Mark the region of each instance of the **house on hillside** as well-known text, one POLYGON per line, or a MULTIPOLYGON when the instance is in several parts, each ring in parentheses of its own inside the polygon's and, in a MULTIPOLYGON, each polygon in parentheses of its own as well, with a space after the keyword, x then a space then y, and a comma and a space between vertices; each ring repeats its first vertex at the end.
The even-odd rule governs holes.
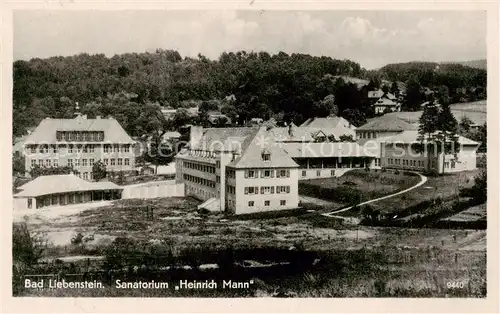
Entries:
POLYGON ((72 174, 66 175, 57 175, 41 176, 19 187, 20 192, 14 195, 14 209, 18 210, 29 209, 36 209, 51 206, 60 206, 106 200, 121 199, 121 192, 123 188, 111 182, 88 182, 72 174))
POLYGON ((396 112, 401 111, 401 103, 394 94, 390 93, 385 93, 381 90, 377 90, 368 92, 368 97, 372 102, 372 106, 375 114, 383 114, 387 112, 396 112))
POLYGON ((185 194, 190 195, 205 202, 199 208, 236 214, 251 213, 265 211, 298 208, 298 166, 292 159, 267 133, 266 127, 248 128, 213 128, 205 129, 193 126, 190 130, 190 143, 176 155, 176 180, 185 184, 185 194))
POLYGON ((78 114, 74 119, 57 119, 45 118, 31 134, 24 141, 23 153, 25 157, 25 166, 28 177, 30 169, 36 165, 43 167, 54 167, 67 166, 74 169, 83 180, 93 180, 92 169, 94 162, 102 160, 108 172, 133 171, 135 166, 135 152, 134 147, 136 143, 125 131, 115 118, 102 118, 98 116, 94 119, 87 119, 87 116, 78 114))

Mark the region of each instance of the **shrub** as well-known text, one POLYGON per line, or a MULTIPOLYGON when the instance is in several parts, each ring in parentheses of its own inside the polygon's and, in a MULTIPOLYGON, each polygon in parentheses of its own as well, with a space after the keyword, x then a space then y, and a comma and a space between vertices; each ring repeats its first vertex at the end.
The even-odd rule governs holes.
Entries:
POLYGON ((395 175, 399 175, 400 174, 399 170, 395 170, 394 173, 395 175))
POLYGON ((71 244, 75 245, 79 245, 83 243, 83 241, 84 235, 80 232, 76 234, 71 240, 71 244))
POLYGON ((45 237, 38 235, 31 234, 28 229, 26 223, 19 224, 14 224, 12 238, 13 236, 13 259, 15 262, 19 262, 28 266, 31 266, 37 263, 39 259, 47 248, 48 242, 45 237))

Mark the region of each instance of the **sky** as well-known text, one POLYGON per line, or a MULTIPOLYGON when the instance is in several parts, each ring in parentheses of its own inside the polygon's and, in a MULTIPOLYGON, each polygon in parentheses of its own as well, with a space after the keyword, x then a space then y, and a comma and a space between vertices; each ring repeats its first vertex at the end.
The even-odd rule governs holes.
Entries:
POLYGON ((486 11, 282 11, 59 11, 41 10, 37 11, 18 11, 14 13, 14 60, 25 60, 55 56, 67 56, 81 53, 113 55, 128 52, 154 52, 157 48, 177 50, 183 56, 196 57, 199 53, 215 60, 224 51, 257 51, 299 53, 353 60, 366 69, 378 68, 389 63, 416 61, 461 61, 486 59, 486 11))

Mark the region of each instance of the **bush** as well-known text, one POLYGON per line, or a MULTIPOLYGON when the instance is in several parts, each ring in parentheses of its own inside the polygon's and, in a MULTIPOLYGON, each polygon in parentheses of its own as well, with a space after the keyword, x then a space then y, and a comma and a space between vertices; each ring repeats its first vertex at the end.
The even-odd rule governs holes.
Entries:
POLYGON ((400 173, 399 170, 395 170, 394 174, 397 175, 401 174, 400 173))
POLYGON ((83 243, 83 238, 84 238, 83 234, 79 232, 79 233, 76 234, 71 240, 71 244, 75 245, 79 245, 83 243))
POLYGON ((13 255, 13 259, 15 262, 19 262, 25 265, 30 266, 36 264, 41 257, 43 253, 47 248, 48 242, 43 236, 31 234, 28 229, 26 223, 22 223, 20 224, 14 224, 12 238, 13 236, 13 246, 12 250, 13 255))

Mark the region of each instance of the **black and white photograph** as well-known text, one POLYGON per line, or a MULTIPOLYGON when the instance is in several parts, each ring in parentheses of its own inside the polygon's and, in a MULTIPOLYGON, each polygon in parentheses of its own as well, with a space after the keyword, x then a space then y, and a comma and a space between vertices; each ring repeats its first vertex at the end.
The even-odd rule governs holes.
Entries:
POLYGON ((487 10, 306 10, 229 9, 225 10, 14 10, 12 14, 12 91, 12 124, 12 210, 12 239, 12 295, 15 299, 29 297, 54 298, 192 298, 427 298, 484 299, 492 293, 487 288, 487 149, 487 10))

